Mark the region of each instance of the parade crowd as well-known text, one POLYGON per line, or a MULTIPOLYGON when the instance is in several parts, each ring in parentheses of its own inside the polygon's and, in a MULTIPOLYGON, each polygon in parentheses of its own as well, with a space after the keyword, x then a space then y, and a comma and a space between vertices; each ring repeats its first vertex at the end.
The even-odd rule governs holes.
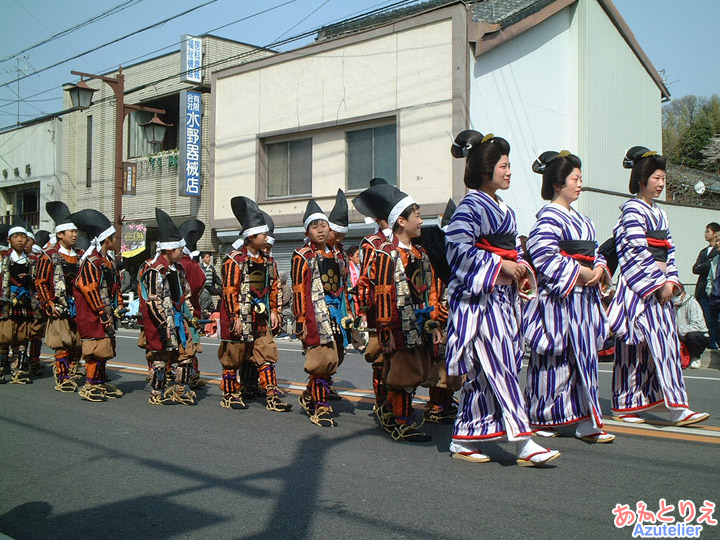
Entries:
MULTIPOLYGON (((544 151, 533 164, 542 198, 547 200, 525 242, 518 237, 514 212, 499 195, 511 186, 510 145, 503 138, 468 130, 458 134, 450 150, 454 157, 466 160, 464 179, 468 192, 457 206, 451 199, 439 226, 424 227, 419 206, 412 197, 378 177, 352 201, 357 210, 378 226, 350 255, 341 244, 348 231, 348 203, 341 189, 329 215, 311 198, 302 219, 306 240, 292 254, 290 284, 282 283, 272 253, 274 223, 255 201, 243 196, 231 198, 231 208, 243 231, 215 275, 208 258, 200 263, 196 246, 206 226, 194 218, 177 227, 165 212, 156 207, 159 238, 155 255, 143 263, 137 275, 141 330, 138 345, 145 350, 151 405, 197 403, 195 388, 202 385, 197 358, 202 349, 199 319, 208 300, 207 282, 218 292, 222 408, 243 410, 247 397, 263 397, 269 412, 288 412, 292 407, 277 382, 278 349, 275 341, 288 327, 282 323, 292 309, 292 334, 301 340, 308 383, 297 401, 313 425, 336 426, 334 378, 351 343, 363 353, 371 368, 377 422, 395 441, 427 442, 423 422, 452 424, 451 456, 472 462, 490 462, 480 443, 503 438, 515 443, 519 466, 539 466, 560 456, 531 437, 552 438, 572 424, 577 438, 587 443, 611 443, 616 437, 604 430, 598 388, 598 352, 614 339, 611 414, 616 421, 645 423, 642 413, 651 409, 668 413, 674 426, 692 425, 710 416, 690 409, 681 368, 684 353, 695 363, 707 342, 707 328, 693 326, 691 310, 676 322, 676 310, 688 304, 679 277, 666 213, 654 201, 666 187, 665 158, 639 145, 626 153, 622 166, 630 170, 629 192, 634 196, 622 205, 612 239, 599 246, 593 222, 570 205, 579 198, 583 183, 581 159, 567 151, 544 151), (427 387, 430 399, 420 415, 412 409, 418 387, 427 387), (529 355, 524 391, 519 381, 525 350, 529 355), (360 330, 369 332, 367 344, 357 338, 360 330)), ((107 217, 93 208, 71 213, 64 203, 54 200, 45 207, 55 223, 53 234, 16 222, 0 231, 9 244, 0 254, 0 379, 24 385, 41 372, 40 353, 42 341, 53 350, 55 389, 95 402, 121 397, 124 392, 110 383, 105 364, 115 356, 115 331, 125 311, 114 248, 117 231, 107 217), (91 240, 87 250, 76 247, 79 230, 91 240)), ((704 278, 717 272, 718 252, 705 232, 710 247, 699 255, 696 272, 704 278)), ((717 346, 717 306, 715 310, 709 338, 717 346)), ((706 280, 701 287, 712 298, 716 281, 706 280)))

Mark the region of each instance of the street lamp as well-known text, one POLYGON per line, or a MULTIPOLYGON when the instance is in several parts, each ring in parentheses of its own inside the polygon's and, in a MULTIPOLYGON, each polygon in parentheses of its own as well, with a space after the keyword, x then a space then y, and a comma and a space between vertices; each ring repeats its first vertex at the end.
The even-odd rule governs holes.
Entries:
MULTIPOLYGON (((82 78, 96 79, 105 82, 112 88, 116 101, 115 138, 115 164, 114 187, 114 225, 116 230, 115 247, 115 253, 120 255, 122 227, 123 168, 123 126, 125 117, 132 111, 136 110, 161 114, 165 114, 166 110, 124 103, 124 76, 122 67, 119 67, 118 74, 114 77, 109 77, 74 71, 70 73, 81 77, 80 82, 65 89, 70 95, 73 106, 81 110, 89 108, 92 102, 92 94, 96 91, 88 86, 82 78)), ((162 123, 156 115, 149 123, 154 125, 152 129, 157 129, 157 123, 154 123, 155 118, 162 123)), ((153 132, 153 137, 157 136, 153 132)))
POLYGON ((139 124, 143 129, 146 139, 150 144, 155 145, 161 144, 163 142, 165 134, 167 128, 173 125, 163 122, 155 113, 153 117, 149 122, 139 124))

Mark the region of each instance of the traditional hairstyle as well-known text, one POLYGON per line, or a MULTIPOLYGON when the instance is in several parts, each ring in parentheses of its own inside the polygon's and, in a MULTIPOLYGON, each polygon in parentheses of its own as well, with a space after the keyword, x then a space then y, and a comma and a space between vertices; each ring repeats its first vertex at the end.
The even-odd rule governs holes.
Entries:
POLYGON ((623 168, 632 169, 629 184, 629 192, 636 195, 640 189, 640 185, 646 185, 649 178, 656 170, 666 170, 666 158, 656 152, 641 146, 635 146, 628 150, 623 160, 623 168))
POLYGON ((485 182, 492 181, 493 172, 496 165, 503 155, 510 155, 510 145, 506 140, 500 137, 496 137, 491 133, 484 136, 479 132, 472 130, 465 130, 457 135, 451 148, 452 155, 456 158, 467 157, 464 178, 464 184, 471 189, 479 189, 485 182))
POLYGON ((581 169, 581 161, 579 157, 566 150, 559 152, 553 151, 547 151, 542 153, 535 161, 532 166, 533 173, 542 174, 542 180, 541 195, 544 200, 552 200, 555 195, 555 186, 562 188, 565 184, 567 178, 575 168, 581 169))

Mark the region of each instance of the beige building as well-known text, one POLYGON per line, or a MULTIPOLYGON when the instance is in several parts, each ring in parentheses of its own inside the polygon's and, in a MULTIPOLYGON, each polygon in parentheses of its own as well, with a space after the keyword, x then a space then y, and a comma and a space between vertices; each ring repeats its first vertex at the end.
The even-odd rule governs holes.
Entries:
MULTIPOLYGON (((170 124, 161 147, 153 148, 144 138, 140 124, 152 119, 152 113, 132 112, 126 117, 123 129, 123 161, 137 165, 135 195, 123 195, 123 215, 126 223, 145 223, 148 227, 148 239, 155 240, 157 233, 154 212, 156 205, 169 213, 177 224, 193 216, 207 223, 206 233, 198 245, 199 249, 216 250, 217 242, 209 225, 211 199, 208 180, 210 167, 210 78, 213 70, 268 56, 273 52, 242 43, 208 35, 197 38, 202 44, 201 62, 204 67, 197 82, 183 82, 185 70, 180 50, 123 68, 125 79, 125 102, 166 110, 161 120, 170 124), (185 90, 199 92, 202 135, 199 146, 201 188, 198 196, 180 195, 185 176, 180 152, 186 123, 181 94, 185 90)), ((98 90, 89 109, 64 115, 63 162, 61 184, 62 190, 56 197, 68 202, 71 209, 96 208, 112 219, 114 215, 114 136, 116 106, 111 86, 98 80, 86 80, 89 86, 98 90)), ((64 107, 71 108, 70 98, 65 92, 64 107)), ((116 72, 104 76, 115 77, 116 72)))

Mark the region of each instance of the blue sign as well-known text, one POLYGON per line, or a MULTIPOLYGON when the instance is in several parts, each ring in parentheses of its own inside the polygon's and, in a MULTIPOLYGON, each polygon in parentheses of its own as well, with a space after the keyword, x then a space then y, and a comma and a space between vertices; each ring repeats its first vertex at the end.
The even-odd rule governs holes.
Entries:
POLYGON ((179 159, 179 167, 181 183, 180 195, 199 196, 201 185, 201 168, 202 110, 202 96, 200 92, 184 90, 180 92, 181 108, 185 116, 181 120, 180 125, 183 126, 180 138, 179 159))
POLYGON ((202 83, 202 39, 183 34, 183 44, 181 48, 181 68, 183 72, 181 78, 181 82, 202 83))

